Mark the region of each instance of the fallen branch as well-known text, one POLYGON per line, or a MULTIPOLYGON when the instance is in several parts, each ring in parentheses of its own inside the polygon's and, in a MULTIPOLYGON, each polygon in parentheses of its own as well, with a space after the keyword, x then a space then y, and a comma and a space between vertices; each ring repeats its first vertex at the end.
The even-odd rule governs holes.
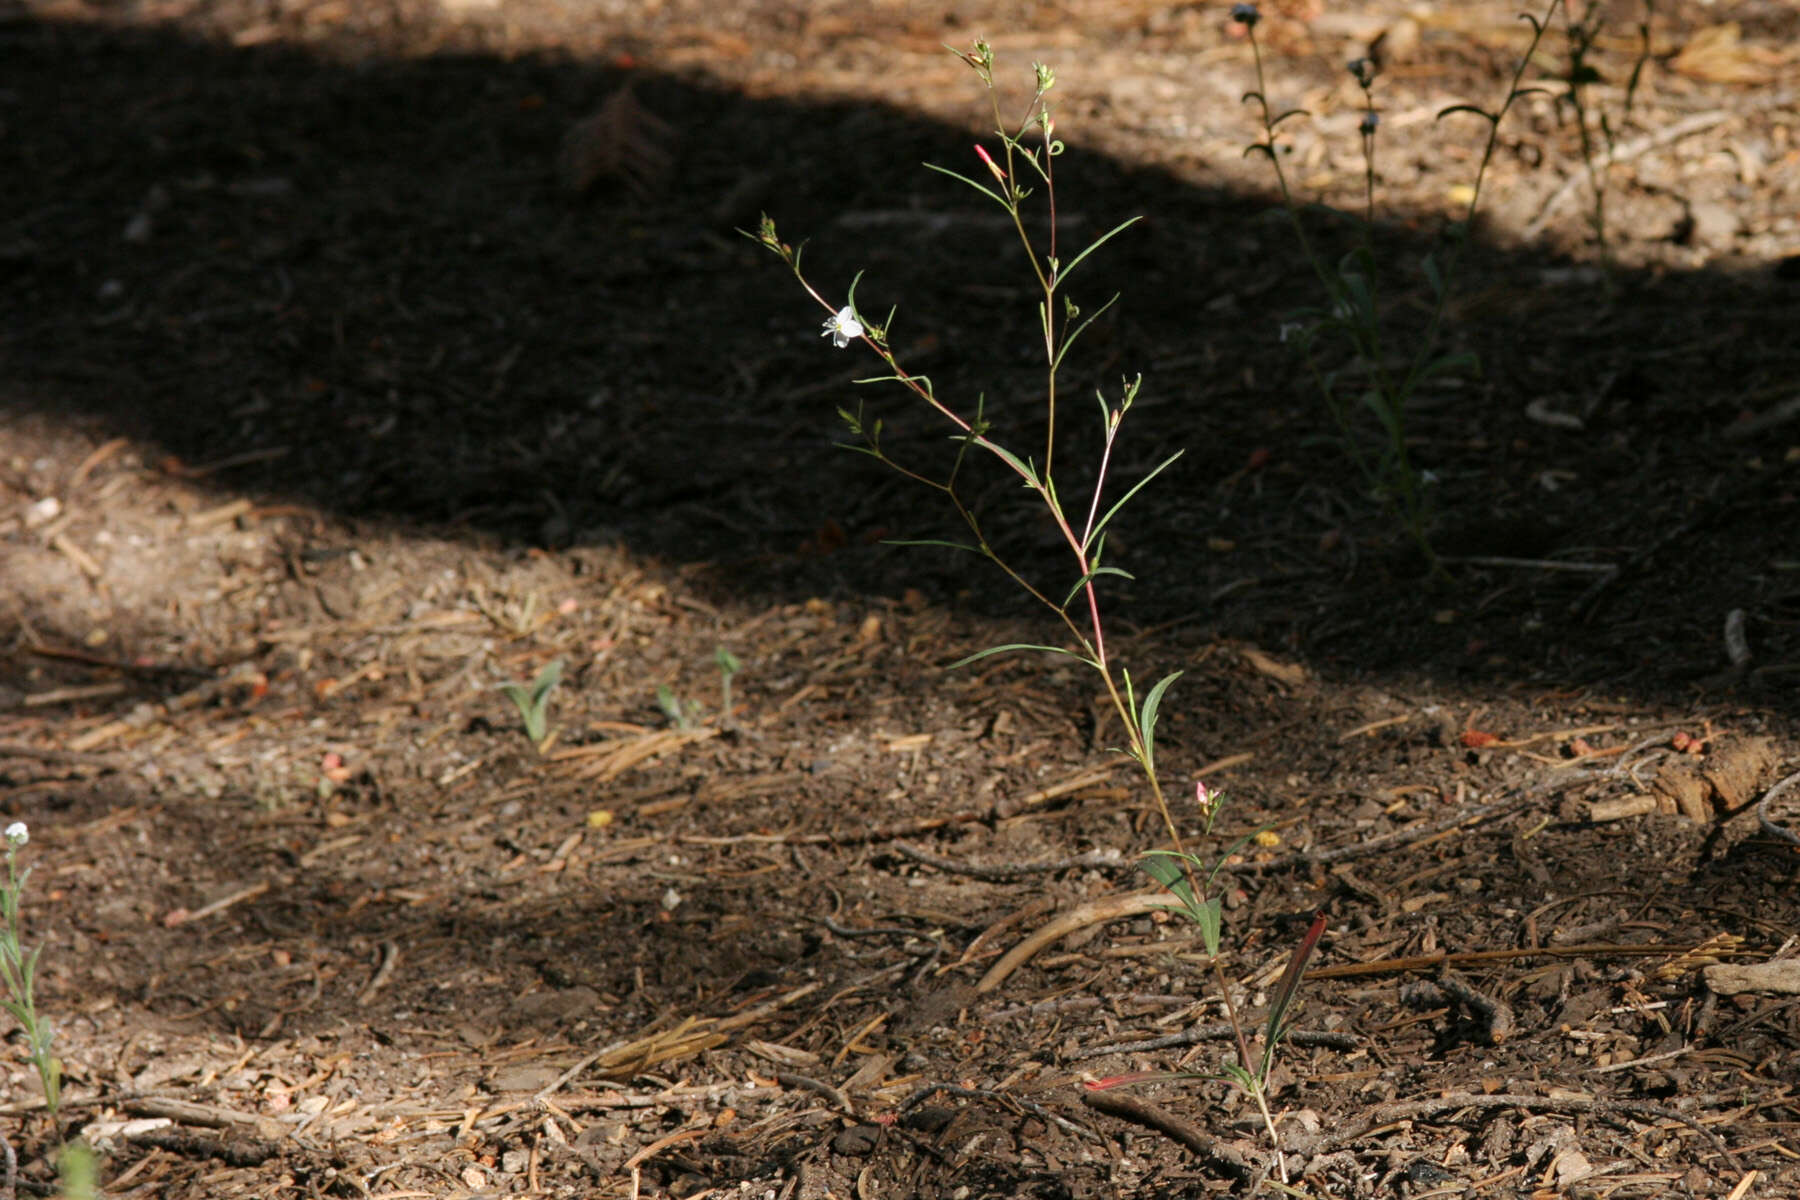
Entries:
POLYGON ((986 1099, 1031 1113, 1073 1135, 1089 1141, 1104 1141, 1097 1134, 1056 1113, 1039 1103, 1005 1092, 992 1089, 963 1087, 958 1085, 934 1083, 913 1092, 899 1107, 898 1112, 902 1114, 909 1112, 931 1096, 943 1094, 966 1098, 986 1099))
POLYGON ((1085 903, 1062 914, 1016 945, 990 968, 974 990, 980 995, 998 988, 1011 974, 1045 948, 1069 934, 1093 925, 1167 909, 1173 901, 1163 892, 1146 892, 1111 896, 1085 903))
MULTIPOLYGON (((1204 1041, 1234 1039, 1237 1031, 1230 1025, 1221 1023, 1194 1027, 1181 1032, 1138 1041, 1115 1043, 1080 1049, 1068 1056, 1070 1062, 1117 1053, 1142 1053, 1194 1045, 1204 1041)), ((1291 1030, 1283 1034, 1283 1040, 1297 1045, 1326 1047, 1346 1051, 1355 1051, 1361 1043, 1353 1034, 1326 1031, 1291 1030)))
POLYGON ((1220 1142, 1193 1124, 1148 1102, 1126 1094, 1103 1091, 1088 1091, 1083 1094, 1082 1100, 1088 1107, 1159 1132, 1179 1143, 1195 1154, 1216 1164, 1238 1178, 1248 1178, 1258 1170, 1236 1149, 1220 1142))

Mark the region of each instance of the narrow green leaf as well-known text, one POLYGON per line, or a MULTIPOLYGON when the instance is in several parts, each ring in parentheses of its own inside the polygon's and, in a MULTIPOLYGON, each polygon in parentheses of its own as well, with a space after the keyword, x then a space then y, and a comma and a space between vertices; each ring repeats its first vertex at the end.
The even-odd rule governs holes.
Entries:
POLYGON ((1210 956, 1215 958, 1219 956, 1222 930, 1222 897, 1214 896, 1207 899, 1200 907, 1200 911, 1196 921, 1200 929, 1202 940, 1210 956))
POLYGON ((1064 267, 1058 277, 1058 283, 1066 281, 1080 263, 1092 253, 1114 237, 1142 219, 1142 216, 1134 216, 1121 223, 1092 242, 1064 267))
POLYGON ((1013 211, 1012 205, 997 193, 986 186, 968 177, 949 169, 929 163, 923 163, 925 168, 960 181, 993 200, 1009 213, 1013 211))
POLYGON ((1229 1079, 1246 1093, 1253 1093, 1258 1085, 1254 1076, 1246 1069, 1235 1063, 1221 1064, 1220 1071, 1222 1076, 1229 1079))
POLYGON ((1112 506, 1095 526, 1093 533, 1098 534, 1110 521, 1138 492, 1183 455, 1184 451, 1177 451, 1157 466, 1135 485, 1118 501, 1112 506))
POLYGON ((1316 912, 1306 933, 1296 946, 1276 989, 1270 1011, 1268 1027, 1270 1043, 1277 1041, 1286 1030, 1286 1018, 1301 984, 1306 966, 1315 951, 1327 924, 1327 914, 1321 910, 1316 912))
POLYGON ((985 558, 985 553, 977 546, 940 539, 881 539, 884 545, 911 547, 940 547, 972 553, 985 558))
POLYGON ((1097 577, 1103 575, 1108 575, 1121 577, 1127 580, 1135 580, 1135 576, 1120 568, 1104 566, 1099 566, 1092 569, 1078 580, 1070 590, 1062 605, 1065 609, 1085 587, 1097 577))
MULTIPOLYGON (((1093 313, 1089 314, 1072 329, 1066 332, 1053 360, 1052 369, 1059 368, 1063 359, 1075 342, 1096 319, 1110 308, 1120 297, 1116 292, 1108 301, 1093 313)), ((1103 411, 1106 406, 1102 396, 1103 411)))
POLYGON ((1145 853, 1139 865, 1141 869, 1160 885, 1173 891, 1177 885, 1186 885, 1186 875, 1179 863, 1191 860, 1192 856, 1169 850, 1152 850, 1145 853))
POLYGON ((537 707, 541 707, 549 693, 561 681, 563 670, 563 659, 557 658, 548 663, 539 673, 534 681, 531 692, 531 703, 537 707))
POLYGON ((1039 644, 1013 643, 988 648, 949 664, 945 669, 953 670, 998 654, 1016 651, 1033 651, 1069 657, 1085 662, 1089 661, 1076 652, 1060 647, 1039 644))
POLYGON ((1031 486, 1035 488, 1042 486, 1034 468, 1011 451, 995 442, 986 442, 985 447, 1005 462, 1031 486))
POLYGON ((1191 864, 1196 861, 1192 856, 1170 851, 1157 850, 1146 852, 1138 866, 1154 881, 1171 894, 1178 903, 1178 910, 1204 929, 1206 920, 1205 905, 1195 893, 1188 870, 1180 864, 1184 862, 1191 864))
POLYGON ((1458 104, 1441 109, 1436 116, 1440 120, 1449 115, 1466 112, 1483 118, 1491 123, 1497 123, 1496 117, 1480 107, 1470 104, 1458 104))
POLYGON ((1306 965, 1312 956, 1326 927, 1326 913, 1321 910, 1316 912, 1308 930, 1296 947, 1276 988, 1267 1021, 1260 1077, 1266 1079, 1278 1046, 1290 1029, 1289 1014, 1303 978, 1306 965))
POLYGON ((515 684, 502 685, 502 690, 514 704, 517 709, 529 732, 533 719, 533 709, 530 702, 529 693, 525 687, 515 684))
POLYGON ((1168 689, 1183 673, 1178 671, 1165 676, 1156 683, 1145 697, 1138 718, 1145 759, 1144 767, 1147 775, 1154 777, 1154 734, 1161 702, 1168 689))
POLYGON ((886 382, 916 383, 929 392, 931 387, 929 377, 921 375, 909 375, 896 373, 882 376, 858 378, 850 381, 857 385, 862 385, 886 382))

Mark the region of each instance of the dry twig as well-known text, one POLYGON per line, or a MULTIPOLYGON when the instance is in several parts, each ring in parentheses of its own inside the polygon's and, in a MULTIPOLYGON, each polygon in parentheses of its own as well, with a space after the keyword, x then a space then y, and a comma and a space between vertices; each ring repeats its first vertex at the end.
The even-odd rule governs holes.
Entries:
POLYGON ((1258 1170, 1237 1150, 1220 1142, 1195 1125, 1140 1098, 1121 1093, 1102 1091, 1090 1091, 1083 1094, 1083 1101, 1088 1107, 1157 1131, 1176 1141, 1197 1155, 1213 1162, 1238 1178, 1248 1178, 1258 1170))

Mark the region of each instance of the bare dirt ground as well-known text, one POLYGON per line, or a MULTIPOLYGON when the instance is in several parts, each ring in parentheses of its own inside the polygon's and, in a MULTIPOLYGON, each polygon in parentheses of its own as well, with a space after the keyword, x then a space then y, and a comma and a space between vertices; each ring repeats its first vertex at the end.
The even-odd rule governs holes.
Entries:
MULTIPOLYGON (((1279 325, 1317 290, 1253 156, 1251 51, 1218 4, 958 3, 169 2, 0 4, 0 356, 0 818, 30 823, 24 922, 69 1082, 53 1121, 15 1036, 0 1107, 25 1194, 50 1194, 61 1141, 92 1140, 109 1196, 674 1197, 1800 1196, 1800 802, 1800 690, 1800 19, 1786 2, 1658 3, 1648 66, 1624 112, 1640 9, 1622 2, 1593 59, 1617 139, 1603 271, 1573 122, 1548 94, 1524 100, 1505 128, 1446 339, 1484 364, 1420 398, 1411 450, 1433 477, 1446 579, 1432 579, 1357 481, 1279 325), (996 573, 887 539, 954 532, 937 498, 832 445, 838 405, 868 402, 902 452, 941 463, 944 431, 890 393, 852 385, 878 364, 819 339, 820 312, 739 228, 770 212, 835 298, 859 269, 864 310, 901 306, 896 346, 948 396, 987 395, 1002 429, 1039 437, 1032 298, 998 213, 919 163, 974 169, 985 98, 944 44, 988 36, 1012 107, 1035 59, 1058 67, 1061 212, 1074 239, 1146 215, 1093 264, 1086 300, 1124 293, 1071 365, 1067 490, 1080 486, 1092 387, 1145 373, 1115 478, 1189 451, 1126 515, 1112 553, 1137 579, 1109 588, 1115 649, 1141 678, 1185 670, 1164 710, 1160 758, 1178 795, 1201 776, 1230 795, 1222 833, 1271 828, 1227 868, 1227 979, 1252 1019, 1315 909, 1329 921, 1274 1088, 1281 1157, 1240 1095, 1213 1081, 1091 1093, 1085 1078, 1224 1060, 1218 985, 1192 931, 1145 908, 1135 857, 1160 839, 1089 676, 1033 658, 943 668, 980 647, 1056 634, 996 573), (564 661, 541 751, 497 687, 564 661), (1062 917, 1076 928, 1027 956, 1008 953, 1062 917), (726 710, 714 654, 741 660, 726 710)), ((1325 0, 1264 21, 1272 100, 1308 109, 1281 147, 1304 199, 1360 212, 1359 98, 1342 65, 1381 39, 1378 230, 1390 316, 1415 323, 1430 296, 1418 266, 1475 173, 1479 129, 1438 109, 1498 100, 1527 39, 1514 4, 1325 0)), ((1069 568, 1017 490, 976 482, 993 530, 1060 592, 1069 568)), ((1559 90, 1556 37, 1527 78, 1559 90)), ((1351 223, 1321 212, 1316 236, 1336 248, 1351 223)))

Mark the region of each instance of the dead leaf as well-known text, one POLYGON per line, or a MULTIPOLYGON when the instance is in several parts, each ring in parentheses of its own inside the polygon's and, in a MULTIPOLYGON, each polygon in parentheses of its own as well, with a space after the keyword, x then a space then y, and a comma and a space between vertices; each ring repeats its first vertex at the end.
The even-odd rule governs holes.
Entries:
POLYGON ((1253 647, 1243 647, 1240 652, 1245 660, 1258 672, 1288 687, 1298 687, 1306 681, 1307 674, 1304 668, 1296 664, 1283 663, 1270 657, 1253 647))
POLYGON ((1737 22, 1725 22, 1698 30, 1670 62, 1671 68, 1681 75, 1706 82, 1756 84, 1771 82, 1781 56, 1768 48, 1742 44, 1741 28, 1737 22))
POLYGON ((671 171, 674 156, 669 147, 675 128, 640 105, 628 84, 610 95, 597 111, 572 127, 564 137, 558 165, 564 188, 573 195, 583 194, 602 178, 613 178, 622 183, 635 200, 645 200, 662 186, 671 171))

